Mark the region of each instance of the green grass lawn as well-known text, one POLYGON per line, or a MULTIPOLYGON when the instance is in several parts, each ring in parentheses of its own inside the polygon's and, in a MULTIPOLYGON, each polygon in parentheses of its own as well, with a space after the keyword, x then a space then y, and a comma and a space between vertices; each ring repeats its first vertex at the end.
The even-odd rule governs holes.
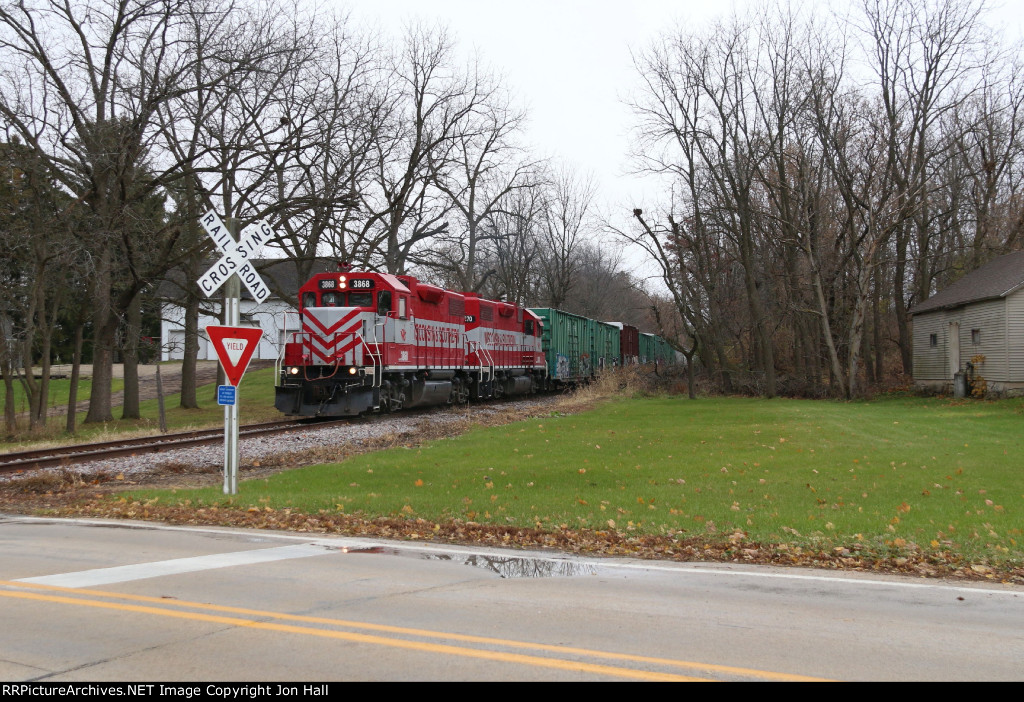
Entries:
MULTIPOLYGON (((52 409, 58 409, 66 411, 71 383, 69 378, 63 379, 51 379, 49 386, 49 398, 46 406, 52 409)), ((29 412, 28 397, 21 382, 16 380, 14 384, 14 395, 15 411, 20 414, 29 412)), ((88 399, 91 389, 91 378, 80 378, 78 389, 78 400, 88 399)), ((115 377, 112 381, 112 392, 123 390, 123 379, 115 377)), ((0 384, 0 395, 5 392, 0 384)))
POLYGON ((583 529, 704 539, 717 543, 741 531, 746 541, 888 554, 953 551, 974 559, 1003 562, 1022 561, 1021 532, 1024 527, 1024 477, 1020 457, 1024 451, 1024 403, 905 398, 849 403, 822 401, 715 398, 692 401, 675 397, 614 400, 584 414, 548 417, 495 428, 476 429, 460 437, 359 456, 341 463, 291 470, 264 480, 242 482, 239 495, 229 499, 216 489, 134 495, 160 504, 221 505, 239 508, 420 518, 435 522, 457 520, 545 529, 583 529))
MULTIPOLYGON (((112 422, 93 424, 84 424, 85 412, 77 415, 77 429, 74 437, 65 433, 65 415, 49 417, 46 427, 29 433, 26 428, 0 445, 0 450, 13 451, 20 450, 44 441, 61 443, 94 441, 120 434, 145 433, 158 432, 158 403, 156 399, 140 402, 141 419, 135 420, 116 419, 112 422)), ((281 419, 282 415, 274 408, 274 372, 271 367, 246 373, 239 386, 240 418, 243 424, 281 419)), ((197 390, 199 409, 184 409, 180 408, 180 392, 164 396, 168 431, 176 431, 190 428, 213 427, 223 424, 224 409, 216 401, 216 384, 206 384, 197 390)), ((69 381, 52 381, 54 393, 61 393, 66 406, 69 381)), ((85 381, 80 383, 78 397, 83 400, 88 400, 90 384, 85 381)), ((123 381, 115 378, 113 391, 123 390, 123 381)), ((121 407, 115 407, 113 413, 115 418, 121 417, 121 407)), ((22 424, 28 424, 23 417, 22 424)))

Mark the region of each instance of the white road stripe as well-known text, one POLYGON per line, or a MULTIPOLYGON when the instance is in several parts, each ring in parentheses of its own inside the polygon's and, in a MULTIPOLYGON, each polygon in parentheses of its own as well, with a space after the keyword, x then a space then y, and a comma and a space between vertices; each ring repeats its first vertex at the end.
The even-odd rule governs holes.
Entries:
POLYGON ((21 582, 73 588, 86 588, 116 583, 236 566, 323 555, 332 552, 321 545, 304 544, 177 559, 147 563, 20 579, 15 582, 21 582))
MULTIPOLYGON (((626 573, 649 571, 671 573, 683 576, 726 576, 735 578, 774 579, 828 583, 839 586, 847 585, 924 590, 1024 597, 1024 590, 1019 586, 987 587, 980 583, 951 584, 948 580, 932 580, 895 576, 885 579, 866 577, 862 574, 851 575, 838 570, 823 572, 809 568, 801 569, 778 566, 722 565, 711 562, 667 562, 601 558, 584 558, 566 554, 567 558, 578 564, 585 564, 626 573)), ((184 532, 188 533, 226 535, 270 541, 303 541, 305 545, 325 549, 354 550, 379 546, 420 553, 456 553, 507 557, 511 554, 517 557, 559 561, 564 560, 543 552, 483 547, 422 543, 381 539, 303 535, 238 529, 194 526, 179 526, 127 521, 121 522, 101 519, 38 517, 15 515, 0 515, 0 523, 28 523, 97 526, 184 532)))

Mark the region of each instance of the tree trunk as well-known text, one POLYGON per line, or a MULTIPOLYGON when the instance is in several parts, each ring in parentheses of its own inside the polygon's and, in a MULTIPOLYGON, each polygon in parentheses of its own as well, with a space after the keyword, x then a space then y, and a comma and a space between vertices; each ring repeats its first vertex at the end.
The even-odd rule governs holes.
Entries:
POLYGON ((902 225, 896 235, 897 246, 896 265, 894 272, 894 299, 895 313, 898 330, 898 343, 902 364, 903 373, 908 377, 912 375, 912 343, 909 327, 909 317, 905 301, 905 281, 908 263, 907 258, 907 236, 905 232, 906 225, 902 225))
MULTIPOLYGON (((842 370, 832 334, 831 325, 828 312, 828 306, 825 297, 820 275, 816 266, 812 263, 812 274, 813 284, 819 307, 822 329, 822 335, 828 351, 830 362, 830 376, 834 382, 842 382, 844 375, 842 370)), ((846 390, 844 386, 842 395, 846 396, 846 390)))
POLYGON ((845 390, 847 399, 854 399, 860 390, 858 383, 858 374, 860 362, 868 296, 866 289, 870 275, 870 270, 865 270, 860 276, 861 287, 859 287, 853 310, 853 319, 851 323, 849 337, 849 348, 846 386, 845 390))
POLYGON ((139 341, 141 334, 141 310, 142 294, 138 293, 133 299, 128 307, 126 318, 127 322, 125 336, 122 342, 124 377, 124 397, 121 419, 140 419, 139 379, 138 366, 139 357, 138 352, 139 341))
POLYGON ((872 343, 874 356, 874 379, 876 383, 884 383, 884 366, 882 340, 882 330, 883 320, 881 315, 880 290, 881 286, 879 268, 876 267, 874 273, 874 283, 872 305, 873 327, 872 331, 873 337, 872 343))
POLYGON ((696 354, 696 344, 693 344, 688 352, 684 351, 683 354, 686 360, 687 368, 688 394, 689 399, 693 400, 696 399, 695 388, 694 358, 696 354))
POLYGON ((39 427, 45 427, 47 423, 48 412, 49 390, 51 370, 52 327, 46 329, 41 335, 40 360, 41 376, 38 389, 38 398, 35 409, 35 414, 32 419, 32 425, 39 427))
POLYGON ((199 348, 199 332, 198 327, 200 300, 198 296, 187 292, 184 316, 184 351, 182 363, 182 370, 180 400, 179 407, 186 409, 198 409, 197 392, 197 360, 199 348))
POLYGON ((113 421, 111 390, 113 374, 113 360, 117 323, 112 314, 108 312, 94 314, 94 331, 93 370, 89 409, 85 419, 85 423, 100 423, 113 421))
POLYGON ((77 410, 77 400, 83 344, 83 324, 79 323, 76 327, 72 369, 69 392, 69 396, 66 423, 66 431, 70 434, 74 434, 76 430, 77 410))
MULTIPOLYGON (((5 390, 4 415, 5 423, 5 429, 8 434, 12 434, 17 431, 16 411, 14 393, 14 379, 10 363, 5 349, 4 355, 0 359, 0 373, 3 379, 5 390)), ((6 341, 0 338, 0 343, 4 343, 6 348, 6 341)))
POLYGON ((752 250, 749 257, 744 252, 744 275, 749 307, 754 328, 755 352, 757 362, 764 374, 764 395, 769 398, 776 397, 776 384, 773 349, 771 335, 769 331, 767 314, 760 296, 759 284, 756 280, 752 250))
POLYGON ((20 352, 22 369, 20 380, 28 402, 29 414, 29 425, 30 429, 36 428, 38 422, 40 399, 40 392, 39 385, 36 381, 33 368, 34 356, 34 341, 39 318, 39 311, 40 301, 45 299, 45 294, 37 276, 35 287, 31 294, 31 302, 25 317, 28 322, 24 331, 24 335, 20 342, 20 352))
POLYGON ((111 390, 113 357, 118 320, 113 311, 113 300, 111 267, 112 263, 109 249, 105 249, 96 259, 96 270, 93 282, 93 309, 92 313, 93 325, 93 372, 88 414, 85 419, 85 423, 97 423, 113 421, 111 397, 111 390))
POLYGON ((156 367, 155 375, 158 406, 158 420, 161 433, 167 433, 167 428, 165 406, 162 381, 159 362, 156 367))

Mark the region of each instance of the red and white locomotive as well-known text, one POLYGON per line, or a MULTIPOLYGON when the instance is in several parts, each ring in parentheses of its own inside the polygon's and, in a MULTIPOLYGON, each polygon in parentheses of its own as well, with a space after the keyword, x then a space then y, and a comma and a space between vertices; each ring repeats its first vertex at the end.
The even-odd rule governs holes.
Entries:
POLYGON ((458 293, 423 283, 410 276, 350 271, 343 265, 341 272, 317 274, 299 289, 299 315, 301 326, 285 344, 275 405, 283 414, 301 416, 351 416, 372 410, 393 411, 403 408, 462 402, 535 392, 545 385, 546 370, 540 318, 531 311, 511 304, 483 299, 472 293, 458 293))

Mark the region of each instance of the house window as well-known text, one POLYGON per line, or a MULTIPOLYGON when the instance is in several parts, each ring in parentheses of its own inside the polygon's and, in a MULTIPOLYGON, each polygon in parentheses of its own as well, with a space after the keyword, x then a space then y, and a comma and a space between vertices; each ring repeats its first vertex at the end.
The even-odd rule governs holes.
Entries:
POLYGON ((972 344, 976 346, 981 345, 982 341, 980 329, 971 329, 971 338, 972 344))
POLYGON ((933 348, 937 348, 938 344, 938 335, 935 333, 929 335, 929 347, 933 348))

